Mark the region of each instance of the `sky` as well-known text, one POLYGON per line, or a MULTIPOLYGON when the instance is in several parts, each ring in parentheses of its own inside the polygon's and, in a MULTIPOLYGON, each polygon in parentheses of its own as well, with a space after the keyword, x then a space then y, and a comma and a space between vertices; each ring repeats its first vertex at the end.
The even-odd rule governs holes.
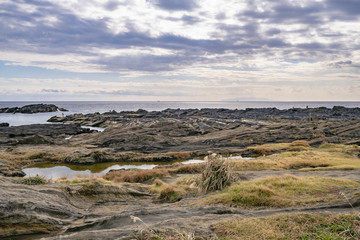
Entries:
POLYGON ((360 0, 352 0, 162 0, 0 0, 0 101, 48 100, 151 101, 208 101, 241 100, 305 101, 360 101, 360 0))

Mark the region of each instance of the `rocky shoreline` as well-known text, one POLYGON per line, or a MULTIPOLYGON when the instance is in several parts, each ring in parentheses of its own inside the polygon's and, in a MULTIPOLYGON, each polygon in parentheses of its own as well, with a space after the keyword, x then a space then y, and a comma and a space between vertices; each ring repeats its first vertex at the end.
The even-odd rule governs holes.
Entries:
POLYGON ((140 154, 145 161, 149 159, 164 161, 179 160, 178 158, 168 158, 163 155, 170 152, 188 152, 192 156, 206 155, 208 151, 215 151, 228 154, 242 152, 248 155, 252 153, 242 150, 253 145, 259 145, 269 143, 279 143, 306 140, 311 146, 317 146, 323 143, 360 144, 360 108, 354 108, 334 107, 334 108, 293 109, 283 110, 272 108, 238 110, 220 109, 169 109, 149 112, 144 110, 120 112, 112 112, 88 114, 75 114, 64 117, 53 117, 48 121, 59 124, 39 124, 9 127, 5 125, 0 126, 0 142, 3 147, 29 145, 40 146, 44 145, 63 146, 88 146, 94 151, 102 152, 101 158, 89 159, 88 152, 73 150, 79 155, 88 157, 80 158, 71 158, 67 156, 57 160, 63 162, 67 159, 71 159, 72 163, 87 164, 103 161, 116 161, 116 158, 141 161, 140 154), (83 125, 105 127, 105 131, 101 132, 79 127, 83 125), (127 155, 132 157, 118 157, 127 155))
MULTIPOLYGON (((5 124, 0 125, 0 221, 6 225, 0 226, 0 237, 4 236, 16 239, 39 239, 44 236, 48 239, 88 239, 95 236, 105 239, 133 239, 131 234, 137 231, 140 223, 132 223, 131 216, 140 217, 152 226, 162 229, 170 222, 178 227, 183 227, 189 231, 197 231, 199 236, 211 237, 211 225, 222 219, 239 216, 247 218, 251 213, 257 216, 270 215, 278 213, 326 211, 330 209, 347 212, 351 211, 347 203, 317 206, 309 208, 299 207, 289 209, 248 211, 230 207, 188 206, 186 200, 179 203, 160 203, 156 195, 148 189, 151 183, 113 185, 90 180, 84 182, 67 184, 53 183, 37 186, 26 186, 21 183, 24 167, 37 163, 68 163, 81 165, 108 162, 150 162, 155 161, 170 162, 208 155, 210 151, 227 155, 262 156, 288 151, 295 155, 304 148, 295 144, 282 146, 283 143, 304 142, 307 147, 316 147, 324 143, 349 144, 360 145, 360 108, 335 107, 334 108, 296 109, 280 110, 273 108, 239 110, 219 109, 171 109, 149 112, 144 110, 87 114, 78 114, 48 119, 54 124, 37 124, 11 127, 5 124), (102 132, 86 129, 83 125, 107 128, 102 132), (278 147, 270 148, 252 146, 272 143, 279 143, 278 147), (203 222, 200 229, 191 227, 192 221, 203 222)), ((359 170, 348 170, 321 172, 322 175, 359 180, 359 170)), ((267 170, 255 172, 243 171, 236 174, 238 180, 257 178, 272 175, 274 171, 267 170)), ((316 172, 295 171, 300 165, 291 169, 274 172, 278 174, 316 175, 316 172)), ((349 156, 354 162, 360 156, 359 151, 350 149, 349 156)), ((169 179, 161 179, 170 182, 183 177, 177 173, 169 179)), ((356 198, 353 206, 360 206, 360 201, 356 198)), ((167 171, 161 168, 155 171, 167 171)))

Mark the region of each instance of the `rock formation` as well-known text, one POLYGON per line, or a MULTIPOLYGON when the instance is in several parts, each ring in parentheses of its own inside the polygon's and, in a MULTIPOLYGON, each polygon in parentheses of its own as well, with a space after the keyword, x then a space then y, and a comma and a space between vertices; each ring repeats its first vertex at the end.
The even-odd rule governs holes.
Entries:
POLYGON ((23 113, 28 114, 46 112, 66 111, 69 111, 63 108, 61 108, 53 104, 30 104, 32 105, 27 105, 22 107, 2 108, 0 109, 0 113, 23 113))

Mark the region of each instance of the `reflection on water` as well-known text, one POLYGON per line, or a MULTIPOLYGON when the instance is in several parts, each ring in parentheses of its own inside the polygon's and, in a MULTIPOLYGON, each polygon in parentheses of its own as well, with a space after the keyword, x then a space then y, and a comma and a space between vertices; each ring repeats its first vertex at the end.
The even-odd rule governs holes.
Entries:
MULTIPOLYGON (((64 177, 71 179, 77 176, 87 177, 94 176, 101 176, 107 173, 111 170, 126 169, 152 169, 159 165, 171 164, 173 163, 155 162, 109 162, 105 163, 99 163, 90 165, 86 165, 64 164, 45 163, 37 164, 23 170, 26 175, 25 177, 30 177, 38 175, 46 178, 55 180, 64 177)), ((188 164, 197 164, 205 162, 204 160, 194 159, 183 161, 177 161, 177 163, 188 164)), ((235 156, 233 157, 227 157, 227 159, 252 159, 250 158, 243 158, 240 156, 235 156)))
POLYGON ((27 175, 24 177, 30 177, 38 175, 46 178, 55 180, 64 177, 71 179, 77 176, 89 177, 92 176, 101 176, 105 174, 111 170, 124 169, 151 169, 159 165, 165 163, 151 162, 140 162, 136 163, 132 162, 131 164, 122 162, 109 162, 107 163, 100 163, 89 165, 62 164, 45 163, 41 164, 37 164, 32 166, 28 168, 23 169, 23 172, 27 175))
POLYGON ((229 157, 224 157, 227 159, 240 159, 249 160, 254 159, 249 157, 235 156, 231 156, 229 157))
POLYGON ((99 132, 102 132, 106 129, 104 128, 99 127, 85 126, 81 126, 81 127, 86 129, 95 130, 99 132))
POLYGON ((183 161, 180 163, 185 164, 196 164, 206 162, 204 160, 190 159, 192 160, 183 161))

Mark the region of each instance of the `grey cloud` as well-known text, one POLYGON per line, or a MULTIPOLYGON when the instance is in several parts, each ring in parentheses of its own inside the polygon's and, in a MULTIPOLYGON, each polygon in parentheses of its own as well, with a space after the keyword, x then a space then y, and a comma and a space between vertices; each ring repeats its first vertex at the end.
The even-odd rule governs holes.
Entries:
POLYGON ((225 17, 227 17, 225 13, 220 13, 216 15, 216 19, 219 20, 223 20, 227 18, 225 17))
POLYGON ((266 31, 266 33, 267 36, 272 36, 280 34, 281 32, 279 29, 273 28, 266 31))
POLYGON ((113 11, 117 9, 119 6, 125 4, 123 3, 118 0, 111 0, 107 1, 104 5, 104 8, 109 11, 113 11))
POLYGON ((327 0, 326 2, 329 8, 333 10, 339 10, 347 14, 360 16, 360 1, 358 0, 327 0))
POLYGON ((354 63, 350 60, 346 60, 348 61, 340 61, 332 63, 329 64, 330 67, 340 68, 348 66, 351 66, 357 68, 355 67, 360 67, 360 66, 359 66, 355 64, 352 64, 354 63))
POLYGON ((198 17, 187 15, 182 15, 184 16, 180 19, 184 22, 189 25, 191 25, 195 24, 202 21, 201 20, 199 17, 198 17))
POLYGON ((313 50, 320 50, 327 47, 326 46, 326 45, 320 43, 314 42, 310 43, 297 44, 296 46, 302 49, 313 50))
POLYGON ((201 18, 199 18, 199 17, 186 14, 185 14, 180 18, 173 17, 169 17, 163 18, 163 19, 175 22, 179 22, 180 21, 188 25, 191 25, 201 22, 201 18))
POLYGON ((158 7, 167 10, 173 11, 177 11, 181 10, 190 11, 197 7, 197 4, 195 0, 152 0, 152 2, 158 7))
MULTIPOLYGON (((313 3, 312 5, 303 7, 290 5, 287 1, 283 0, 281 1, 276 1, 273 7, 266 10, 262 12, 255 10, 246 10, 238 14, 239 19, 243 20, 247 18, 260 19, 268 21, 270 23, 282 23, 286 24, 293 23, 318 24, 322 24, 324 15, 321 13, 324 8, 323 4, 319 3, 313 3)), ((253 5, 253 3, 250 4, 253 5)))
POLYGON ((41 92, 48 93, 63 93, 67 91, 65 90, 51 89, 42 89, 41 92))

